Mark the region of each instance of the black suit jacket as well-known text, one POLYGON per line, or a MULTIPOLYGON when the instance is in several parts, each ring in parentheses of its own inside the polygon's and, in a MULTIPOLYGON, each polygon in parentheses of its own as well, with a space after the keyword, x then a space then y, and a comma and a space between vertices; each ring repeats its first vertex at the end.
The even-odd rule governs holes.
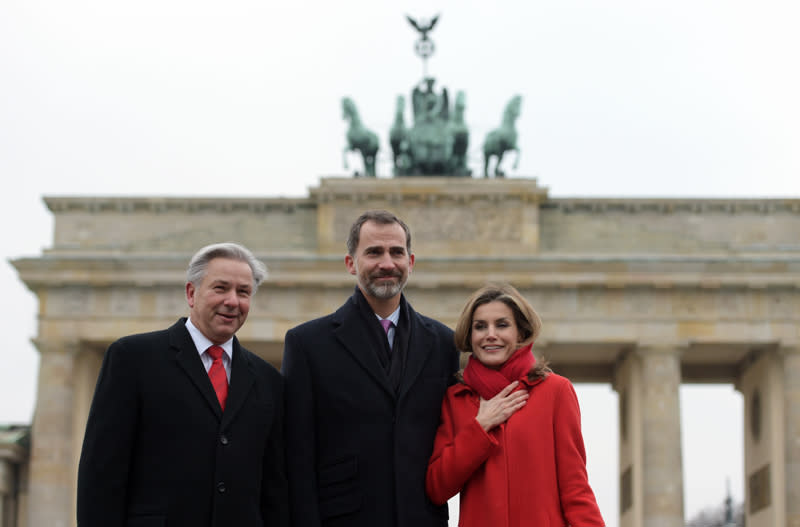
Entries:
POLYGON ((443 527, 447 525, 447 506, 435 506, 427 498, 424 488, 425 474, 440 416, 442 398, 458 367, 458 355, 454 346, 452 330, 440 323, 418 314, 402 300, 403 309, 407 307, 409 326, 407 357, 399 389, 395 390, 379 360, 379 350, 374 349, 356 300, 357 291, 336 313, 300 325, 286 334, 282 369, 287 383, 287 455, 292 523, 296 527, 344 526, 351 527, 443 527))
POLYGON ((185 326, 185 317, 167 330, 125 337, 112 344, 105 354, 87 424, 79 467, 77 513, 79 527, 286 527, 288 519, 284 450, 284 382, 275 368, 248 351, 234 339, 230 388, 224 414, 195 346, 185 326))

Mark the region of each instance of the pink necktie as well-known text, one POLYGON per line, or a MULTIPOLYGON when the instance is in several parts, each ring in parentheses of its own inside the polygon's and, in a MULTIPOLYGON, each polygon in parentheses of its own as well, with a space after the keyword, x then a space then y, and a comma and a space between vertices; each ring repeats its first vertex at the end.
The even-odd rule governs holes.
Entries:
MULTIPOLYGON (((388 319, 382 319, 381 318, 380 323, 384 330, 387 335, 387 340, 388 338, 388 334, 390 329, 393 325, 392 321, 388 319)), ((392 347, 392 343, 393 342, 389 341, 389 346, 391 350, 392 347)))
POLYGON ((222 360, 222 355, 225 351, 219 346, 212 346, 207 349, 208 354, 213 360, 212 364, 208 372, 209 377, 216 393, 222 410, 224 411, 228 392, 228 384, 227 375, 222 360))

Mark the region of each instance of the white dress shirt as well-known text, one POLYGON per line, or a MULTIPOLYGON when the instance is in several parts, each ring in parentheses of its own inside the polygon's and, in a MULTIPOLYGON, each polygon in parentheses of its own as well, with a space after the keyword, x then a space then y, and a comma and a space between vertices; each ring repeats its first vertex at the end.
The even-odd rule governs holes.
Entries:
MULTIPOLYGON (((191 319, 188 319, 185 325, 190 334, 206 370, 207 373, 214 361, 206 351, 210 347, 214 345, 203 333, 192 324, 191 319)), ((229 340, 219 345, 224 351, 222 358, 223 365, 225 369, 228 381, 230 384, 231 372, 231 365, 233 349, 232 347, 233 337, 229 340)))

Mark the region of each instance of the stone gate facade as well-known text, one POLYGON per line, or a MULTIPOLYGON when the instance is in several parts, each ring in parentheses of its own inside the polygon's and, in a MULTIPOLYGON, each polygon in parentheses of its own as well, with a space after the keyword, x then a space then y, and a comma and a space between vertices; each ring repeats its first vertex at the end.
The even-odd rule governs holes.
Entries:
POLYGON ((1 527, 68 526, 74 525, 75 482, 84 426, 103 352, 109 343, 122 335, 166 327, 187 311, 183 294, 184 269, 193 251, 208 243, 231 240, 243 243, 267 264, 271 274, 254 299, 249 319, 238 335, 245 345, 276 365, 280 363, 284 333, 294 325, 336 309, 355 285, 343 264, 347 228, 360 212, 369 208, 388 208, 406 220, 412 230, 412 249, 418 258, 406 292, 416 309, 453 326, 469 293, 488 280, 506 280, 517 286, 543 316, 546 330, 534 350, 573 381, 610 382, 619 394, 620 427, 619 462, 620 526, 683 527, 679 386, 684 382, 733 382, 745 397, 746 520, 749 527, 800 526, 800 199, 745 200, 655 199, 554 199, 533 179, 408 178, 392 179, 324 178, 305 198, 109 198, 45 197, 55 221, 53 245, 38 257, 14 260, 21 279, 39 297, 39 327, 35 342, 42 358, 29 456, 0 457, 0 476, 6 466, 25 476, 13 496, 0 478, 0 497, 17 511, 1 527))

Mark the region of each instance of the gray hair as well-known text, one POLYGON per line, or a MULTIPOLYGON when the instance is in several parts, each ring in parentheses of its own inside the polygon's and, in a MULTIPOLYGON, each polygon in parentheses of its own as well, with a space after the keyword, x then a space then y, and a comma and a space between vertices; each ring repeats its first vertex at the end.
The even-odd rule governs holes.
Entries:
POLYGON ((384 210, 371 210, 363 213, 351 226, 346 244, 349 256, 354 256, 360 240, 360 232, 361 228, 368 220, 383 225, 389 225, 395 223, 399 224, 404 230, 406 239, 406 249, 409 254, 411 253, 411 233, 409 227, 401 219, 391 212, 384 210))
POLYGON ((191 283, 197 286, 206 275, 208 265, 210 261, 216 258, 226 258, 241 261, 247 263, 252 271, 253 279, 253 294, 257 290, 258 286, 263 282, 267 275, 267 269, 265 265, 253 255, 251 251, 244 246, 230 242, 212 244, 204 247, 197 251, 190 261, 187 271, 186 278, 187 282, 191 283))

